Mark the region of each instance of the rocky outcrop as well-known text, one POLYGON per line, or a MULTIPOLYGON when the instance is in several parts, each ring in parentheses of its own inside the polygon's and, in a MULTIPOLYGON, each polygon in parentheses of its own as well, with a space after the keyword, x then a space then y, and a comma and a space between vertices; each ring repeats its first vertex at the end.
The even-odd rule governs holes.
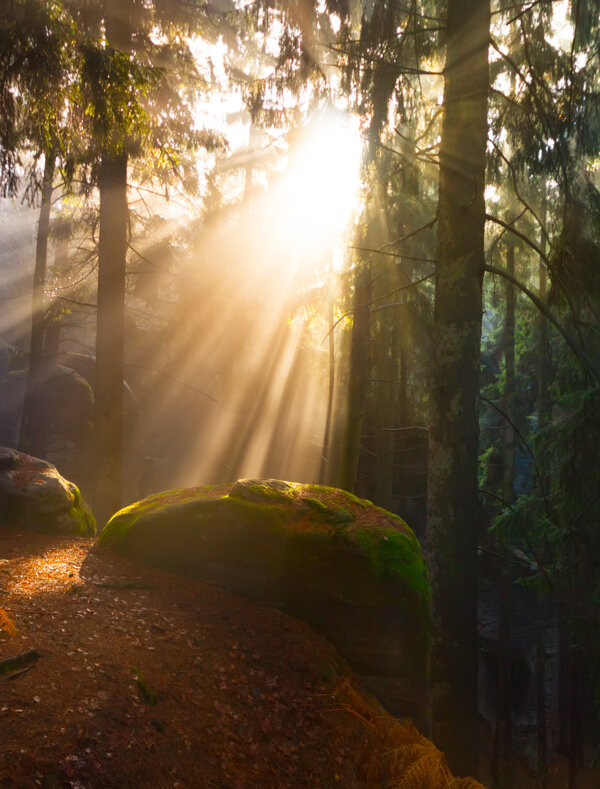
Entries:
MULTIPOLYGON (((88 501, 93 501, 95 487, 93 449, 94 427, 94 394, 95 360, 92 356, 63 352, 57 357, 61 364, 55 364, 53 359, 45 359, 38 386, 40 406, 32 429, 35 433, 35 442, 20 434, 27 375, 27 360, 24 355, 10 354, 10 349, 0 343, 0 446, 17 447, 34 452, 56 466, 83 491, 88 501)), ((123 499, 132 501, 141 495, 143 451, 140 410, 131 388, 123 381, 124 409, 123 438, 123 499)))
POLYGON ((419 544, 409 527, 398 517, 340 490, 313 485, 292 484, 276 480, 241 480, 234 485, 171 491, 151 496, 114 514, 100 537, 101 543, 151 564, 193 576, 277 608, 304 621, 329 638, 358 673, 365 684, 393 714, 412 717, 418 724, 425 724, 428 675, 429 588, 419 544))
POLYGON ((7 525, 34 531, 85 536, 93 536, 95 532, 95 521, 93 515, 83 500, 77 486, 63 477, 54 466, 47 462, 5 447, 0 447, 0 526, 7 525))
POLYGON ((91 490, 92 472, 93 408, 93 393, 88 381, 72 369, 58 365, 46 365, 40 374, 39 389, 39 403, 34 420, 30 429, 35 431, 35 443, 32 436, 20 437, 21 423, 27 376, 26 369, 15 369, 0 377, 0 445, 10 447, 36 447, 35 451, 62 470, 68 479, 72 480, 83 490, 91 490))
MULTIPOLYGON (((141 417, 140 408, 135 395, 128 383, 123 380, 123 471, 122 480, 124 501, 132 501, 139 497, 142 491, 142 469, 144 452, 143 447, 141 417)), ((96 364, 94 356, 63 351, 58 356, 59 364, 74 371, 79 379, 85 380, 91 395, 91 407, 93 413, 93 389, 95 385, 95 373, 96 364)), ((86 452, 89 460, 86 464, 88 471, 87 478, 83 479, 80 484, 85 491, 89 490, 92 497, 94 490, 93 477, 94 473, 91 446, 92 427, 89 445, 85 438, 73 449, 81 454, 86 452)), ((56 462, 60 468, 66 468, 65 462, 71 463, 76 453, 72 453, 68 459, 49 457, 52 462, 56 462)), ((79 482, 79 477, 73 474, 72 478, 79 482)), ((82 415, 83 411, 77 412, 82 415)))
POLYGON ((86 491, 91 486, 94 404, 93 391, 87 380, 72 369, 57 365, 48 370, 44 379, 41 383, 41 395, 46 413, 46 448, 45 458, 64 472, 69 479, 73 480, 86 491))

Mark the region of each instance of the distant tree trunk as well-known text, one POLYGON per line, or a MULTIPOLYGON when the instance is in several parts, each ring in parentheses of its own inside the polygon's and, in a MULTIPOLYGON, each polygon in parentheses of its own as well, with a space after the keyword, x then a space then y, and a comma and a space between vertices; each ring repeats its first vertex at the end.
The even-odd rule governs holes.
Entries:
MULTIPOLYGON (((538 392, 537 396, 538 418, 538 426, 541 430, 547 425, 550 417, 549 410, 549 397, 548 388, 550 383, 549 366, 548 323, 546 316, 540 311, 538 315, 539 340, 538 355, 538 392)), ((547 294, 547 274, 545 261, 539 260, 539 299, 545 303, 547 294)), ((541 220, 544 227, 546 223, 547 203, 545 191, 542 197, 541 220)), ((540 240, 540 248, 545 253, 547 248, 544 234, 540 240)))
MULTIPOLYGON (((514 287, 510 281, 506 280, 505 285, 505 310, 504 343, 505 377, 503 410, 514 423, 515 363, 515 320, 516 292, 514 287)), ((510 504, 514 499, 515 463, 515 435, 513 425, 506 419, 504 423, 503 470, 503 498, 510 504)), ((510 239, 507 246, 507 273, 514 278, 515 270, 515 251, 514 242, 510 239)))
POLYGON ((342 444, 338 481, 338 487, 353 493, 356 485, 362 426, 365 413, 369 379, 369 352, 370 318, 368 303, 370 299, 371 284, 370 263, 360 264, 356 274, 353 307, 353 315, 347 413, 342 444))
POLYGON ((568 622, 565 610, 560 607, 559 612, 558 634, 559 640, 558 660, 559 680, 559 696, 558 700, 559 716, 559 725, 557 749, 561 754, 568 756, 570 749, 570 701, 572 692, 571 685, 571 652, 568 622))
MULTIPOLYGON (((546 591, 540 587, 537 592, 536 670, 536 747, 537 753, 536 764, 538 783, 542 789, 547 786, 547 747, 546 684, 546 638, 547 608, 546 591)), ((538 392, 537 397, 538 419, 538 430, 543 430, 547 425, 549 418, 548 391, 549 382, 548 367, 548 334, 547 319, 540 311, 538 316, 539 334, 538 363, 538 392)), ((546 301, 547 279, 545 263, 540 259, 539 266, 539 297, 542 302, 546 301)), ((544 230, 546 225, 547 199, 545 189, 542 196, 541 222, 544 230)), ((540 243, 541 251, 546 252, 545 237, 543 233, 540 243)), ((548 488, 544 481, 544 487, 548 488)))
POLYGON ((330 454, 333 411, 334 392, 335 388, 335 351, 333 301, 333 271, 330 264, 328 283, 328 310, 329 314, 328 353, 328 385, 327 404, 319 474, 319 481, 322 485, 328 483, 331 472, 330 454))
POLYGON ((280 332, 276 344, 269 350, 268 357, 264 356, 262 369, 264 374, 259 385, 253 394, 250 405, 243 417, 243 421, 235 427, 236 435, 230 434, 229 446, 224 446, 224 452, 220 467, 227 467, 234 479, 247 474, 257 459, 252 457, 253 444, 261 429, 264 429, 263 421, 269 409, 269 396, 276 373, 284 358, 289 336, 284 332, 280 332))
MULTIPOLYGON (((511 636, 512 622, 512 593, 513 573, 509 546, 498 544, 497 549, 501 557, 499 571, 499 662, 498 705, 494 749, 493 772, 495 788, 509 786, 508 770, 512 747, 511 665, 512 661, 511 636)), ((503 409, 507 416, 514 420, 515 364, 515 318, 516 292, 514 286, 507 280, 505 284, 505 313, 503 342, 505 366, 504 398, 503 409)), ((515 456, 515 440, 514 429, 510 421, 504 420, 503 452, 503 500, 510 505, 514 500, 515 456)), ((513 240, 509 239, 506 251, 507 261, 507 273, 514 277, 515 269, 515 248, 513 240)))
POLYGON ((570 713, 569 773, 568 789, 576 789, 577 783, 577 775, 582 762, 584 732, 583 727, 584 703, 584 689, 583 648, 576 641, 576 637, 572 636, 571 649, 571 688, 570 713))
POLYGON ((48 243, 55 162, 54 153, 46 155, 45 159, 40 210, 36 243, 36 256, 33 280, 31 332, 29 362, 19 443, 22 450, 43 458, 46 452, 46 419, 44 413, 44 403, 41 397, 40 388, 43 377, 43 352, 45 317, 44 293, 46 280, 48 243))
MULTIPOLYGON (((303 375, 306 371, 302 338, 300 339, 295 350, 293 359, 289 368, 283 388, 279 397, 279 402, 273 419, 267 422, 262 430, 270 432, 270 440, 262 462, 260 477, 275 477, 280 478, 285 475, 283 470, 289 466, 290 456, 290 446, 297 446, 298 435, 301 431, 301 405, 295 401, 302 387, 303 375)), ((268 387, 272 389, 273 381, 271 380, 268 387)))
POLYGON ((540 789, 544 789, 547 785, 547 727, 546 704, 546 639, 547 605, 545 591, 541 589, 537 591, 536 655, 536 747, 537 755, 536 762, 537 778, 540 789))
POLYGON ((477 772, 477 555, 479 512, 478 489, 478 406, 485 212, 484 196, 487 131, 489 0, 448 0, 444 107, 440 159, 438 226, 438 256, 435 293, 432 404, 429 459, 427 549, 432 595, 432 707, 434 740, 446 753, 452 768, 459 773, 477 772))
POLYGON ((127 193, 127 153, 104 153, 101 160, 99 180, 100 200, 100 216, 98 278, 95 401, 95 476, 96 480, 95 513, 99 524, 103 524, 122 505, 123 415, 124 344, 125 322, 125 284, 128 216, 127 193))
POLYGON ((49 312, 49 320, 45 329, 44 346, 43 357, 44 355, 44 369, 52 370, 58 362, 59 347, 60 341, 61 321, 60 312, 56 309, 56 305, 51 305, 49 312))
POLYGON ((375 500, 377 504, 391 510, 393 506, 394 454, 396 433, 394 428, 403 425, 404 414, 398 410, 399 362, 401 366, 400 381, 405 377, 405 361, 400 350, 400 318, 401 310, 394 310, 390 316, 383 349, 385 353, 385 365, 382 369, 381 376, 386 382, 380 384, 380 406, 377 412, 379 440, 377 453, 376 496, 375 500))

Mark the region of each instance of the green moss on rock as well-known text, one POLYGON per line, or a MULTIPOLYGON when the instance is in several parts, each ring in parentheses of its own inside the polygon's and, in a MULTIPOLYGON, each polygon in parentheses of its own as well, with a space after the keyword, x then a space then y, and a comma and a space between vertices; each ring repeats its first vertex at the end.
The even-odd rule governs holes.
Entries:
POLYGON ((413 532, 400 518, 350 494, 332 488, 271 480, 242 480, 232 486, 166 491, 149 497, 114 514, 98 539, 100 543, 153 565, 187 574, 276 607, 301 619, 329 637, 374 692, 393 712, 422 719, 427 680, 430 593, 423 556, 413 532))
POLYGON ((19 452, 10 448, 0 447, 0 525, 4 524, 33 531, 81 536, 94 536, 96 527, 94 516, 84 501, 77 486, 62 476, 54 466, 43 460, 19 452))
POLYGON ((95 517, 91 509, 84 500, 79 489, 74 483, 70 483, 74 497, 74 502, 69 515, 72 521, 77 524, 75 533, 80 536, 87 536, 91 537, 95 535, 96 531, 96 522, 95 517))
POLYGON ((348 510, 329 507, 319 500, 311 497, 304 497, 302 500, 303 504, 313 511, 320 518, 330 525, 347 524, 352 523, 356 520, 348 510))
POLYGON ((408 534, 391 529, 376 530, 365 529, 357 531, 356 539, 369 558, 376 574, 381 577, 402 579, 414 597, 418 601, 422 604, 424 609, 428 608, 430 600, 430 588, 425 564, 419 543, 414 534, 408 534))
POLYGON ((152 495, 119 511, 111 518, 98 540, 120 551, 156 564, 192 572, 196 563, 201 563, 206 552, 206 543, 217 540, 226 553, 234 551, 252 535, 248 550, 256 552, 259 535, 263 532, 269 540, 278 535, 291 557, 299 544, 312 544, 317 553, 324 546, 334 545, 337 550, 345 550, 365 560, 375 578, 400 582, 406 587, 404 597, 410 596, 421 611, 426 611, 429 605, 429 588, 425 565, 418 542, 411 529, 399 517, 349 493, 324 486, 269 480, 240 480, 232 486, 219 486, 169 490, 152 495), (376 517, 373 523, 368 521, 367 512, 376 517))
POLYGON ((258 479, 243 479, 236 482, 231 488, 228 495, 232 498, 237 498, 253 502, 276 503, 290 503, 291 499, 292 488, 287 482, 271 479, 256 480, 258 479))

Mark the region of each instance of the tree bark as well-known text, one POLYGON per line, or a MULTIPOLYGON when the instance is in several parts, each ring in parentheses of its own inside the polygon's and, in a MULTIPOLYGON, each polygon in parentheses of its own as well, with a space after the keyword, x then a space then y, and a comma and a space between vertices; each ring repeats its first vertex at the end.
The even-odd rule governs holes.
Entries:
POLYGON ((41 202, 36 243, 36 256, 33 280, 31 332, 29 362, 20 433, 19 445, 22 450, 38 457, 45 457, 46 449, 46 421, 44 413, 44 404, 40 394, 40 385, 43 379, 43 351, 45 320, 44 299, 47 265, 47 252, 51 211, 52 185, 55 167, 55 159, 53 154, 48 154, 45 158, 41 202))
POLYGON ((95 512, 98 522, 102 525, 121 505, 123 441, 123 401, 126 261, 127 237, 127 153, 104 153, 101 160, 99 181, 100 201, 96 357, 95 404, 96 481, 95 512))
POLYGON ((438 237, 434 322, 434 361, 429 460, 427 549, 432 595, 432 709, 434 742, 445 751, 452 769, 459 773, 477 773, 477 554, 479 513, 478 490, 478 405, 485 211, 484 195, 487 131, 489 0, 449 0, 448 7, 443 126, 440 154, 438 237))
POLYGON ((537 589, 537 598, 536 647, 536 747, 537 755, 536 762, 537 778, 540 789, 546 789, 548 777, 547 754, 548 749, 547 736, 546 691, 546 639, 547 605, 545 590, 537 589))
MULTIPOLYGON (((498 543, 497 548, 499 556, 504 557, 499 566, 499 668, 497 720, 496 724, 493 772, 495 787, 510 786, 509 768, 512 746, 512 694, 511 671, 512 656, 511 641, 512 619, 512 595, 513 573, 509 546, 498 543)), ((511 420, 504 420, 503 454, 503 484, 502 497, 510 505, 514 500, 515 456, 514 406, 515 380, 515 321, 516 291, 510 280, 505 280, 505 314, 503 338, 505 367, 503 411, 511 420)), ((507 241, 506 258, 507 272, 514 278, 515 272, 515 246, 512 238, 507 241)))
POLYGON ((328 279, 328 321, 329 325, 328 340, 328 387, 327 404, 319 474, 319 484, 327 484, 331 475, 331 465, 330 458, 335 380, 335 355, 334 332, 334 320, 333 309, 334 305, 333 268, 330 263, 328 279))
POLYGON ((370 300, 370 263, 361 264, 356 275, 354 299, 347 414, 343 437, 338 480, 338 487, 353 493, 356 486, 362 427, 366 406, 369 376, 369 343, 370 317, 368 304, 370 300))
MULTIPOLYGON (((396 427, 404 426, 405 412, 398 407, 398 401, 406 395, 406 390, 399 392, 399 387, 406 383, 405 357, 400 349, 400 322, 401 310, 394 311, 383 324, 387 330, 382 339, 385 343, 383 349, 380 376, 386 383, 380 383, 379 402, 376 413, 378 436, 375 501, 381 506, 393 510, 393 492, 396 427)), ((378 345, 382 344, 381 339, 378 345)))
MULTIPOLYGON (((545 588, 540 587, 537 591, 536 660, 536 746, 537 756, 536 763, 538 783, 541 789, 546 789, 548 776, 548 747, 546 703, 546 647, 547 605, 545 588)), ((548 388, 549 384, 548 365, 548 329, 546 316, 540 312, 538 316, 539 337, 538 360, 538 394, 537 398, 538 416, 538 430, 544 430, 549 420, 549 407, 548 388)), ((547 278, 545 262, 540 258, 539 265, 539 297, 542 302, 546 301, 547 278)), ((541 220, 543 229, 545 231, 547 211, 547 198, 545 190, 542 196, 541 220)), ((546 254, 545 236, 542 231, 540 243, 542 250, 546 254)), ((544 494, 547 490, 547 482, 544 477, 543 482, 544 494)))
POLYGON ((570 729, 569 762, 568 789, 576 789, 579 770, 582 762, 583 744, 583 649, 575 643, 575 639, 571 635, 571 687, 570 710, 570 729))

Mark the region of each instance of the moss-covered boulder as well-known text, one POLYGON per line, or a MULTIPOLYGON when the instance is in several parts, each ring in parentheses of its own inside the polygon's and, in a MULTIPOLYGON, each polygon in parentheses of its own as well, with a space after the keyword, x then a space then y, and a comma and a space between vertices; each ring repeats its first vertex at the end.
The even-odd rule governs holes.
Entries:
POLYGON ((429 588, 421 549, 412 531, 400 518, 350 494, 330 488, 271 480, 241 480, 233 485, 167 491, 149 497, 116 513, 101 533, 100 542, 127 555, 173 571, 185 573, 275 607, 304 621, 329 638, 355 669, 369 689, 395 714, 412 717, 419 725, 425 722, 427 691, 429 614, 429 588))
POLYGON ((63 477, 54 466, 47 462, 5 447, 0 447, 0 526, 12 526, 33 531, 84 536, 94 536, 96 526, 94 516, 83 500, 78 487, 63 477))

